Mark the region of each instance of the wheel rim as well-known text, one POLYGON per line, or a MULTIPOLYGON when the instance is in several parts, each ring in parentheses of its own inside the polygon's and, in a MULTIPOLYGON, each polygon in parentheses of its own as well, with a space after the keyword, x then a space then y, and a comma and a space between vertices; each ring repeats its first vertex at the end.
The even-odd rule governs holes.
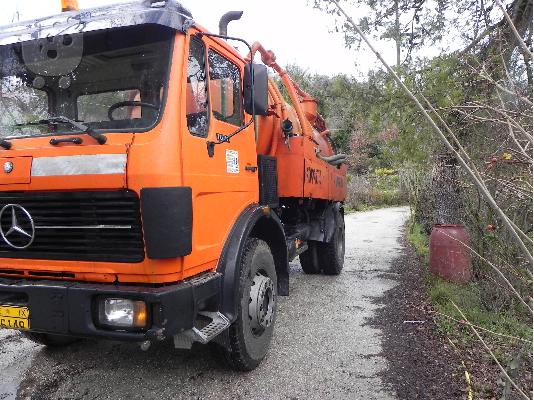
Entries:
POLYGON ((252 281, 249 300, 249 314, 250 326, 253 334, 257 336, 261 335, 273 322, 275 299, 275 290, 273 281, 268 277, 258 272, 252 281))

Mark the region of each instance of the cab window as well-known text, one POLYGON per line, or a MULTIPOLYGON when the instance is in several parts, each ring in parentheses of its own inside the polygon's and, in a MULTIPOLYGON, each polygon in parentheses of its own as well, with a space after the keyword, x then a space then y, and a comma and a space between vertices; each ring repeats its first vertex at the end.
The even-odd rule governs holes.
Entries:
MULTIPOLYGON (((78 118, 85 122, 93 122, 104 121, 108 119, 108 114, 110 107, 117 103, 129 101, 140 101, 140 92, 137 88, 130 90, 120 90, 91 94, 80 95, 77 100, 78 118)), ((113 120, 137 119, 141 118, 141 107, 137 106, 124 106, 116 109, 113 115, 113 120)))
POLYGON ((208 98, 205 59, 205 48, 203 42, 191 36, 188 60, 188 70, 186 88, 186 116, 188 128, 191 134, 205 137, 208 133, 209 122, 208 113, 208 98))
POLYGON ((238 126, 242 125, 243 117, 241 91, 241 77, 239 68, 234 64, 216 52, 209 50, 208 54, 209 72, 209 86, 211 102, 211 108, 213 116, 218 120, 238 126))

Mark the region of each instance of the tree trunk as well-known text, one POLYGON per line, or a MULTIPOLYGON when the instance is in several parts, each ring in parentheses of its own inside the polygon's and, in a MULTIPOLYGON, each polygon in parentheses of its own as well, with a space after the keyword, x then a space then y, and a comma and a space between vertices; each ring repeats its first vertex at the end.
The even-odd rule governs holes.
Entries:
POLYGON ((401 63, 401 44, 400 23, 399 1, 400 0, 395 0, 394 4, 395 10, 395 30, 396 52, 396 63, 397 67, 399 67, 401 63))
MULTIPOLYGON (((510 69, 510 65, 514 49, 519 48, 520 53, 525 53, 519 44, 507 20, 504 16, 496 25, 489 41, 485 44, 477 55, 478 60, 481 64, 488 61, 491 61, 490 74, 495 81, 501 79, 506 75, 502 65, 501 58, 504 62, 506 67, 510 69)), ((512 21, 520 37, 528 39, 532 31, 532 22, 533 0, 515 0, 506 7, 512 21)))
POLYGON ((463 215, 460 185, 458 177, 458 168, 456 160, 452 154, 446 153, 435 156, 437 157, 432 172, 432 195, 434 202, 435 223, 440 224, 461 224, 463 221, 463 215))
MULTIPOLYGON (((532 59, 524 52, 522 52, 523 58, 525 65, 527 75, 528 93, 529 97, 531 98, 532 93, 533 89, 533 80, 532 59)), ((532 52, 532 37, 533 33, 532 30, 530 30, 527 38, 526 43, 529 48, 532 52)))

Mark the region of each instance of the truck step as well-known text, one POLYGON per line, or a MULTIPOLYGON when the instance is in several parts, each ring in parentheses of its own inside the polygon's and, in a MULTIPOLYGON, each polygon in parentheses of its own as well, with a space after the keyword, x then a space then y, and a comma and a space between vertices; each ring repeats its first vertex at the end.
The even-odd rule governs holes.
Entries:
POLYGON ((212 319, 210 323, 201 329, 195 327, 185 333, 187 334, 191 332, 194 340, 206 344, 230 326, 230 322, 222 313, 218 312, 199 312, 199 314, 208 317, 212 319))
POLYGON ((230 326, 230 322, 221 312, 212 312, 202 311, 197 314, 210 318, 212 320, 207 325, 200 329, 195 327, 174 336, 174 342, 175 348, 190 349, 193 342, 198 342, 205 344, 209 342, 230 326))

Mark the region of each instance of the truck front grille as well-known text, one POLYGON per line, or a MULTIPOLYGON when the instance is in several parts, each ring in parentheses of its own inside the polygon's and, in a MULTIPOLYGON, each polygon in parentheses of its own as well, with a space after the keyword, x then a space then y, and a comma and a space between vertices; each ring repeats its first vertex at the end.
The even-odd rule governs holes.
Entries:
POLYGON ((141 262, 144 258, 144 248, 141 225, 138 195, 130 191, 99 191, 97 192, 8 192, 0 193, 0 209, 4 209, 0 217, 0 227, 5 239, 0 236, 0 258, 24 258, 54 260, 103 261, 116 262, 141 262), (31 223, 23 209, 27 210, 34 223, 34 238, 30 245, 25 248, 17 249, 8 244, 5 238, 13 245, 20 247, 27 245, 29 236, 19 232, 7 233, 13 225, 12 208, 16 209, 17 224, 26 233, 32 233, 31 223))

